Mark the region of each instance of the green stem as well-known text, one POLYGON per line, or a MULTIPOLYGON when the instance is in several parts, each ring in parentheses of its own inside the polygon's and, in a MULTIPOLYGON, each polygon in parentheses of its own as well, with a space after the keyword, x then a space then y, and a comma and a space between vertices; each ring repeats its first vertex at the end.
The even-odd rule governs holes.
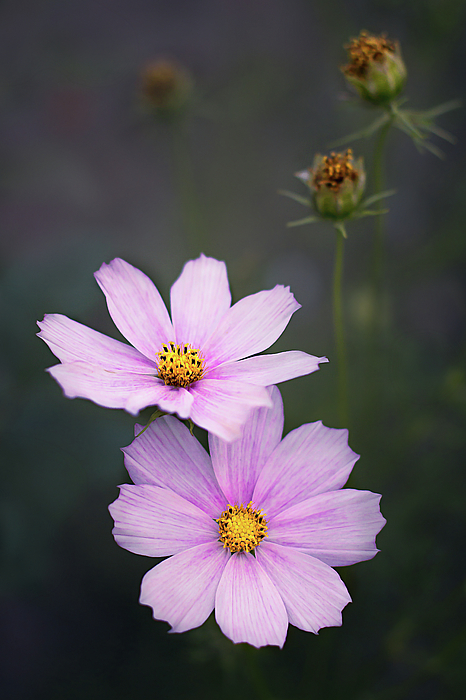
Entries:
MULTIPOLYGON (((385 231, 383 209, 383 204, 380 200, 376 207, 381 213, 375 217, 375 235, 373 247, 372 264, 372 284, 374 299, 378 307, 380 303, 382 291, 383 264, 385 243, 385 231)), ((394 116, 384 124, 379 133, 375 148, 373 166, 374 194, 379 194, 383 191, 384 183, 384 158, 386 141, 394 116)), ((377 311, 375 315, 377 318, 377 311)))
POLYGON ((342 426, 348 427, 348 418, 349 414, 348 407, 347 372, 346 352, 344 332, 342 302, 342 285, 344 241, 346 236, 344 226, 341 222, 336 227, 336 249, 333 284, 333 310, 335 339, 337 352, 338 372, 338 405, 339 419, 342 426))
MULTIPOLYGON (((373 408, 375 404, 376 394, 382 392, 381 381, 383 375, 381 371, 383 346, 382 333, 384 326, 384 286, 383 282, 385 262, 385 219, 382 200, 378 201, 377 208, 379 213, 375 218, 375 225, 372 255, 371 277, 372 315, 368 331, 368 355, 366 365, 366 374, 368 381, 366 396, 371 408, 369 416, 374 418, 373 408)), ((380 131, 375 146, 373 166, 374 194, 380 194, 384 189, 385 170, 384 161, 387 137, 396 114, 396 107, 392 106, 390 112, 390 118, 384 125, 380 131)))
POLYGON ((273 696, 269 690, 263 674, 258 664, 258 657, 259 651, 249 645, 245 645, 244 651, 246 658, 246 664, 248 669, 249 675, 256 697, 262 700, 273 700, 273 696))
POLYGON ((196 190, 194 172, 189 149, 189 141, 186 129, 186 123, 184 119, 180 118, 173 121, 171 126, 172 132, 172 143, 175 183, 178 193, 184 229, 187 237, 190 254, 196 256, 206 251, 207 242, 205 232, 206 230, 196 190))

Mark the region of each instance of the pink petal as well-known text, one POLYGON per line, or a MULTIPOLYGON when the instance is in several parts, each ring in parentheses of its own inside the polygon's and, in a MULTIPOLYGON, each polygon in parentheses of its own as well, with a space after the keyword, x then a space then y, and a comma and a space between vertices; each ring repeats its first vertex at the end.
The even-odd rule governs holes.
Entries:
POLYGON ((301 629, 315 633, 322 627, 342 625, 341 611, 351 600, 348 591, 336 571, 319 560, 292 549, 263 541, 256 551, 257 560, 273 582, 284 602, 290 623, 301 629))
POLYGON ((215 473, 228 502, 232 504, 246 504, 251 501, 254 488, 258 475, 270 454, 280 441, 283 429, 283 404, 279 390, 272 386, 267 390, 273 403, 272 408, 263 408, 255 409, 251 412, 243 430, 241 438, 233 442, 228 443, 209 432, 209 449, 215 473))
POLYGON ((202 348, 206 340, 211 334, 231 305, 231 296, 228 282, 226 266, 223 262, 201 255, 198 259, 187 262, 184 267, 181 275, 171 288, 171 311, 177 343, 190 343, 193 348, 202 348))
POLYGON ((379 510, 380 495, 365 491, 345 489, 320 494, 295 505, 269 520, 269 540, 288 547, 294 547, 332 566, 344 566, 370 559, 378 552, 375 543, 375 537, 386 522, 379 510))
POLYGON ((234 362, 221 365, 209 372, 208 378, 233 379, 263 386, 268 386, 311 373, 319 369, 319 363, 329 361, 324 357, 316 357, 300 351, 289 351, 276 354, 261 355, 234 362))
POLYGON ((197 439, 193 436, 185 425, 172 416, 163 416, 150 424, 148 428, 127 447, 122 449, 125 455, 125 465, 131 478, 135 484, 150 484, 172 490, 204 511, 212 518, 218 518, 221 512, 225 509, 227 502, 218 485, 209 456, 197 439))
POLYGON ((155 362, 149 360, 133 347, 102 334, 61 314, 47 314, 38 325, 41 330, 37 335, 44 340, 56 357, 63 363, 81 361, 101 366, 109 371, 121 371, 140 374, 157 374, 157 367, 155 362))
POLYGON ((104 263, 99 270, 95 273, 95 277, 106 297, 109 312, 115 324, 122 334, 130 343, 148 358, 155 361, 157 352, 161 350, 162 343, 167 342, 174 339, 174 331, 164 303, 158 291, 152 281, 142 272, 123 260, 116 258, 108 265, 104 263))
POLYGON ((200 379, 189 387, 189 391, 194 400, 192 406, 190 416, 194 423, 228 442, 239 438, 251 410, 260 406, 271 407, 271 400, 265 388, 237 381, 211 379, 200 379))
POLYGON ((143 485, 121 485, 119 498, 108 507, 115 522, 113 533, 116 542, 122 547, 134 553, 154 557, 172 555, 197 545, 218 540, 218 525, 202 510, 172 491, 147 484, 143 485))
POLYGON ((212 335, 205 343, 204 352, 208 366, 212 368, 226 362, 230 362, 262 352, 275 342, 285 329, 292 315, 300 306, 287 286, 277 285, 274 289, 260 292, 246 297, 242 299, 229 309, 212 335))
POLYGON ((345 484, 358 457, 348 446, 348 430, 327 428, 320 422, 306 424, 290 432, 272 453, 258 479, 252 499, 267 513, 277 514, 293 505, 322 492, 339 489, 345 484))
POLYGON ((182 632, 202 625, 214 608, 215 596, 218 584, 230 555, 229 550, 225 550, 217 541, 194 547, 165 560, 152 569, 144 576, 141 587, 140 603, 152 607, 154 618, 167 621, 172 627, 172 632, 182 632))
POLYGON ((229 559, 218 586, 215 602, 215 615, 222 632, 235 643, 245 642, 257 647, 268 645, 275 645, 282 647, 285 641, 288 625, 288 618, 285 606, 274 584, 254 556, 249 553, 233 554, 229 559))
POLYGON ((191 413, 191 407, 193 403, 193 397, 188 390, 182 387, 175 387, 163 384, 162 385, 157 402, 158 407, 164 412, 176 414, 182 419, 187 419, 191 413))
POLYGON ((66 396, 70 398, 79 397, 89 399, 99 405, 111 408, 122 408, 133 414, 149 405, 155 405, 164 385, 160 380, 153 376, 123 372, 117 372, 105 370, 101 366, 89 364, 85 362, 74 362, 52 366, 47 370, 61 386, 66 396))

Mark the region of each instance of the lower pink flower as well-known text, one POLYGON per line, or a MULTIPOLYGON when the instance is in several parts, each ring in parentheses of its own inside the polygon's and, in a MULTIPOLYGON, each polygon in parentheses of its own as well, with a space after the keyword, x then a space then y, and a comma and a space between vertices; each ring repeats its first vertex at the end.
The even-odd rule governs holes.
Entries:
POLYGON ((342 625, 341 611, 351 599, 346 588, 333 566, 344 566, 372 558, 376 554, 375 537, 386 522, 379 510, 380 496, 367 491, 342 489, 358 457, 348 446, 346 430, 325 428, 321 422, 302 425, 281 440, 283 425, 283 405, 277 387, 268 388, 273 408, 261 408, 253 411, 240 439, 230 444, 209 433, 210 456, 182 423, 169 415, 158 419, 125 450, 125 464, 135 485, 122 485, 119 498, 109 507, 116 524, 113 533, 118 544, 132 552, 152 557, 169 557, 149 571, 142 580, 140 602, 153 608, 154 618, 167 621, 175 633, 201 626, 213 610, 222 632, 235 643, 246 642, 256 647, 285 644, 288 623, 316 634, 321 627, 342 625))

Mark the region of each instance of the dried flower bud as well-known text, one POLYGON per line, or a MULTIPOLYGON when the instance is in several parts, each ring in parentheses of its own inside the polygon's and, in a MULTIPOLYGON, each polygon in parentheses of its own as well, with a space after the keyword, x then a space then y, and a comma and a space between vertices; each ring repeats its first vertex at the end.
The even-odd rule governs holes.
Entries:
POLYGON ((406 81, 407 73, 405 65, 402 59, 398 42, 391 42, 384 33, 380 36, 373 36, 362 30, 358 38, 352 38, 349 44, 344 47, 348 52, 350 63, 342 67, 342 71, 348 81, 356 90, 362 98, 376 104, 382 104, 390 102, 400 93, 406 81))
POLYGON ((329 157, 316 154, 313 167, 296 175, 308 185, 313 193, 314 207, 321 217, 337 220, 345 219, 354 212, 361 200, 365 185, 365 173, 362 156, 353 164, 352 150, 348 149, 345 153, 331 153, 329 157))
POLYGON ((141 74, 141 93, 145 107, 159 116, 170 117, 181 110, 187 104, 192 92, 192 80, 185 70, 171 61, 162 59, 146 65, 141 74))

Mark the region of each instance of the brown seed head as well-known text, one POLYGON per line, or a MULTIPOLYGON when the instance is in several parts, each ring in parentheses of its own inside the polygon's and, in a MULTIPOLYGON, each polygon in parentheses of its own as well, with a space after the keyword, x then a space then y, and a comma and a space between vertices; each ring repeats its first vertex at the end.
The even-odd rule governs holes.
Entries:
POLYGON ((312 183, 316 190, 326 187, 336 193, 339 191, 343 183, 348 180, 353 181, 358 180, 358 173, 354 168, 352 163, 353 159, 352 149, 348 149, 345 153, 337 153, 333 152, 328 156, 324 156, 320 165, 313 173, 312 183))
POLYGON ((156 107, 163 107, 174 93, 180 80, 179 73, 179 69, 172 63, 166 60, 159 60, 155 62, 147 65, 143 70, 141 76, 141 89, 145 98, 156 107))
POLYGON ((370 64, 373 62, 382 63, 387 53, 394 54, 397 49, 397 43, 389 40, 385 34, 378 36, 370 35, 365 31, 361 31, 358 38, 352 38, 349 44, 344 46, 348 53, 350 63, 342 68, 343 72, 348 75, 352 75, 359 78, 364 77, 370 64))

